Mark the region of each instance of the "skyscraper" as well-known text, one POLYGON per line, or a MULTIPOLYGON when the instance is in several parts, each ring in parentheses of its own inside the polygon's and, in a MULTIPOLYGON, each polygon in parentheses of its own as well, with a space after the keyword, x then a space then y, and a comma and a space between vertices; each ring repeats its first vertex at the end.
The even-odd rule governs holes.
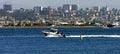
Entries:
POLYGON ((78 5, 76 4, 64 4, 63 6, 63 10, 70 10, 68 11, 74 10, 78 10, 78 5))
POLYGON ((104 11, 109 11, 111 9, 107 6, 106 6, 101 9, 104 11))
POLYGON ((44 9, 40 6, 36 6, 35 8, 34 6, 34 12, 39 12, 43 10, 44 9))
POLYGON ((72 10, 78 10, 78 5, 76 4, 72 4, 72 10))
POLYGON ((63 6, 63 10, 72 10, 72 6, 69 4, 64 4, 63 6))
POLYGON ((7 11, 11 11, 12 9, 12 5, 10 4, 4 4, 3 7, 4 10, 7 11))
POLYGON ((93 9, 94 10, 99 12, 100 10, 100 6, 94 6, 93 9))

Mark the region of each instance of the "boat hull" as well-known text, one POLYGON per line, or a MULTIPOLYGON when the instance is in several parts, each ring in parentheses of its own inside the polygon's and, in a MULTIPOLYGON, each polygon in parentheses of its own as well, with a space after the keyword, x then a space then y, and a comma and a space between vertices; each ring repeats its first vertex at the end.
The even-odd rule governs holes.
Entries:
POLYGON ((44 33, 45 37, 65 37, 65 35, 63 34, 53 34, 46 32, 48 33, 44 33))
POLYGON ((44 37, 59 37, 61 36, 50 35, 48 35, 46 36, 44 37))
POLYGON ((45 37, 65 37, 65 35, 63 34, 50 34, 44 33, 45 35, 45 37))

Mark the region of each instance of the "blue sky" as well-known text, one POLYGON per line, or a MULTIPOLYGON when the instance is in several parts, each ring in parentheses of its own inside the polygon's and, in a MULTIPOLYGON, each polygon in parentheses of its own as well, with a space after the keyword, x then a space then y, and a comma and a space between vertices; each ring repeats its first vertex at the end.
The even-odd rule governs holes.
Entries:
POLYGON ((44 7, 51 6, 55 8, 59 6, 62 6, 64 4, 79 4, 79 7, 83 8, 97 6, 105 6, 107 4, 109 6, 111 7, 109 8, 119 8, 120 10, 120 0, 0 0, 0 8, 2 8, 2 5, 6 2, 7 3, 11 3, 12 4, 14 9, 25 8, 33 8, 35 6, 43 6, 44 7))

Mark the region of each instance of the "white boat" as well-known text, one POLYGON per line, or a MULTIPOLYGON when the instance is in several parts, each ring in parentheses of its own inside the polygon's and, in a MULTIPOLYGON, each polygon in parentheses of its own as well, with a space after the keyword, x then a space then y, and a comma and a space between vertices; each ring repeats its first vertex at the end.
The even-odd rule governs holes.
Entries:
POLYGON ((51 28, 50 31, 42 31, 46 37, 65 37, 65 34, 60 33, 58 30, 59 29, 51 28))

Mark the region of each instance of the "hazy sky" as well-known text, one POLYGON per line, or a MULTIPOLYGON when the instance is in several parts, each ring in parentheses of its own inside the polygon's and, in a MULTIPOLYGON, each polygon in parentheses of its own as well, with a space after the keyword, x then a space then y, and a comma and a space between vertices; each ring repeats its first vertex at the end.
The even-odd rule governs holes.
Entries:
POLYGON ((0 0, 0 8, 2 8, 3 4, 6 3, 11 3, 12 4, 14 9, 18 8, 16 9, 23 8, 33 8, 35 6, 41 6, 45 7, 50 6, 55 8, 59 6, 62 6, 64 4, 79 4, 79 7, 85 8, 86 7, 101 6, 105 6, 107 4, 109 6, 111 7, 109 8, 119 8, 120 10, 120 0, 0 0))

